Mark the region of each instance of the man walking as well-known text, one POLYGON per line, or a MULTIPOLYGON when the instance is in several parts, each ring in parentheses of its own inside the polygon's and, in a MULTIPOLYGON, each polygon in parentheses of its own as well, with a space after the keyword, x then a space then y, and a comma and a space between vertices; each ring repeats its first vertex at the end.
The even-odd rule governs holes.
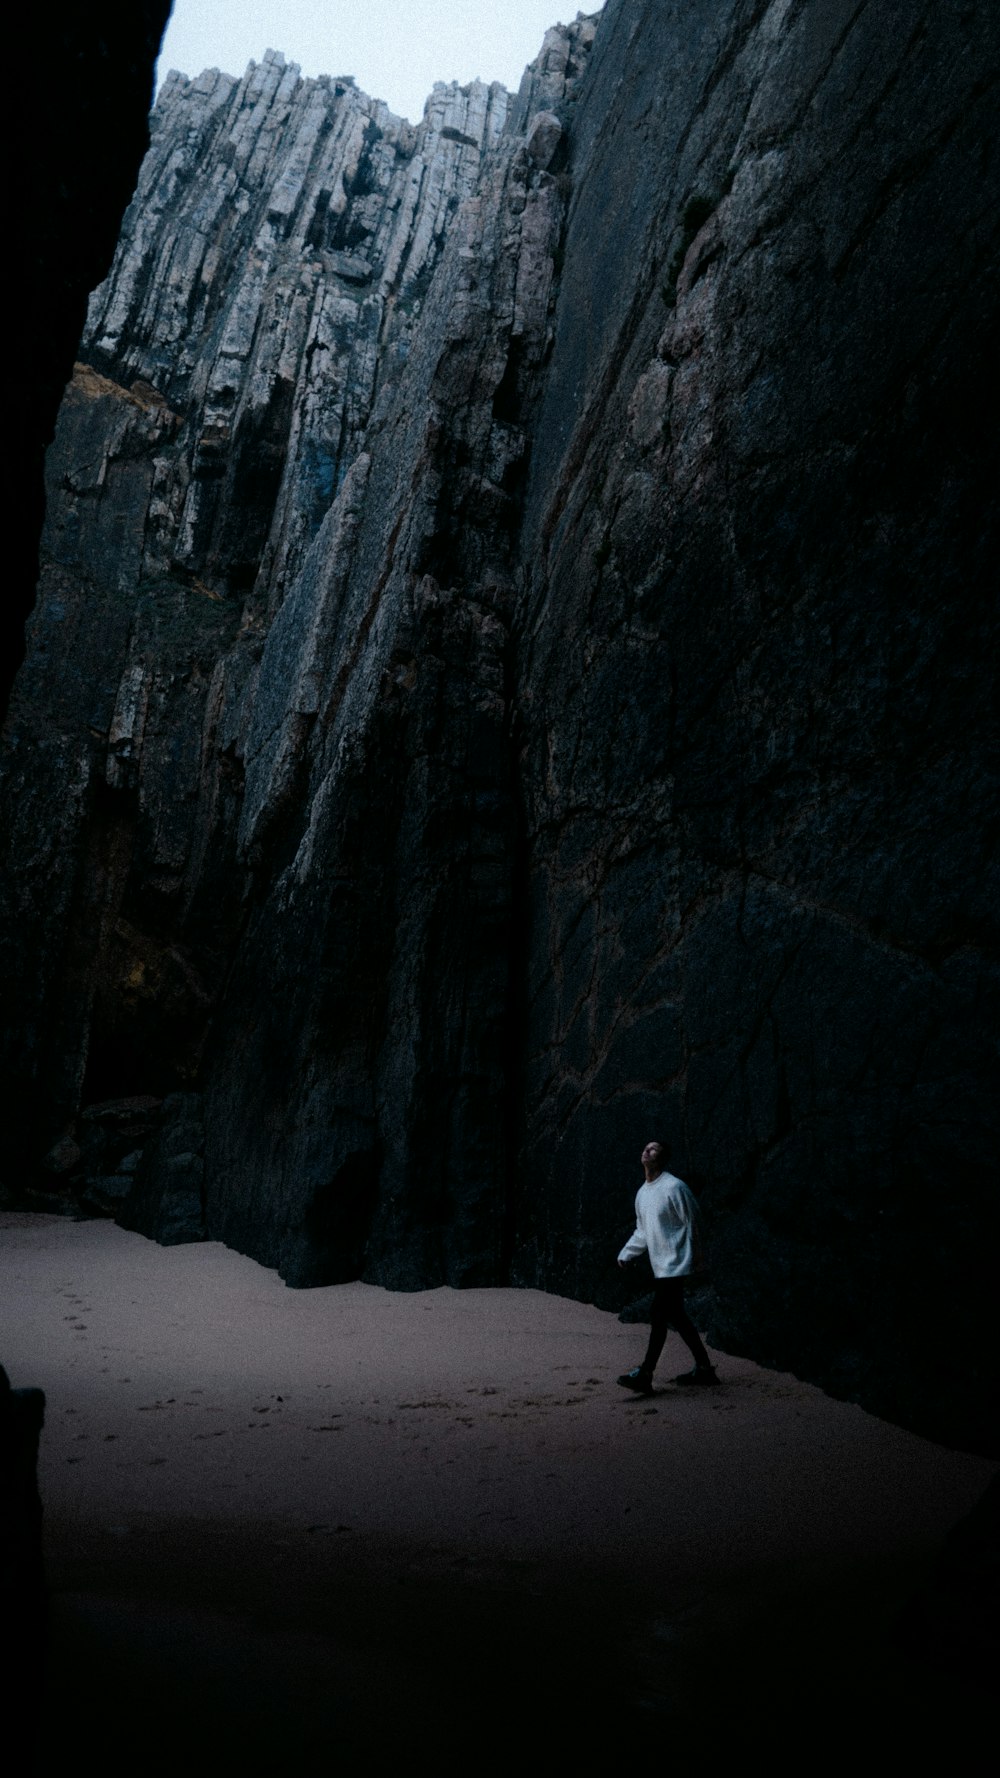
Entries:
POLYGON ((684 1306, 684 1279, 698 1267, 701 1256, 697 1204, 687 1185, 666 1170, 664 1145, 654 1140, 645 1146, 641 1159, 646 1181, 636 1194, 636 1229, 618 1256, 618 1265, 623 1267, 647 1251, 654 1275, 654 1293, 649 1344, 642 1364, 616 1379, 620 1385, 643 1395, 653 1394, 653 1374, 672 1324, 694 1357, 695 1368, 673 1379, 683 1386, 713 1386, 719 1381, 706 1349, 684 1306))

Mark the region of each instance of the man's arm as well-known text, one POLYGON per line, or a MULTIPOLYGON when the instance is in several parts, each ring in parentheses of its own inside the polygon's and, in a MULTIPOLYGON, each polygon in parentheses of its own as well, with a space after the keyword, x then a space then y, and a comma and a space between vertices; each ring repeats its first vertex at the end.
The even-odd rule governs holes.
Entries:
POLYGON ((638 1217, 637 1211, 637 1227, 621 1251, 618 1257, 618 1264, 623 1267, 632 1260, 638 1258, 647 1251, 647 1240, 638 1217))

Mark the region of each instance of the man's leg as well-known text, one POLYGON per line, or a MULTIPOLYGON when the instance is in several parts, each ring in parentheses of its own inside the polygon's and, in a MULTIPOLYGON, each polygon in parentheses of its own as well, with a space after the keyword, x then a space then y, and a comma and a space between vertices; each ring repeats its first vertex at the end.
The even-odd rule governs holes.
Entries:
POLYGON ((684 1282, 681 1277, 662 1279, 655 1279, 649 1340, 646 1354, 640 1366, 618 1379, 619 1383, 640 1393, 651 1393, 653 1374, 662 1352, 670 1325, 677 1330, 695 1360, 695 1370, 676 1381, 696 1383, 714 1383, 718 1381, 707 1351, 684 1306, 684 1282))
POLYGON ((669 1320, 687 1346, 699 1369, 712 1369, 711 1359, 684 1305, 684 1286, 682 1277, 662 1281, 676 1287, 676 1293, 668 1312, 669 1320))
POLYGON ((657 1278, 654 1282, 654 1288, 650 1332, 646 1355, 639 1368, 643 1375, 651 1379, 663 1349, 672 1317, 671 1311, 672 1299, 669 1287, 677 1281, 657 1278))

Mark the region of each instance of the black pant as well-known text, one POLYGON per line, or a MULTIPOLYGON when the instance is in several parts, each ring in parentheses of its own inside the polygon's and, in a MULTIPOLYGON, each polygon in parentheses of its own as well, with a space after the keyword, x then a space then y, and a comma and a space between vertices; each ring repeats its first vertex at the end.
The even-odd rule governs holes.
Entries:
POLYGON ((690 1351, 697 1366, 711 1366, 707 1351, 684 1306, 684 1281, 682 1277, 655 1278, 649 1345, 641 1369, 652 1374, 662 1352, 670 1325, 674 1327, 690 1351))

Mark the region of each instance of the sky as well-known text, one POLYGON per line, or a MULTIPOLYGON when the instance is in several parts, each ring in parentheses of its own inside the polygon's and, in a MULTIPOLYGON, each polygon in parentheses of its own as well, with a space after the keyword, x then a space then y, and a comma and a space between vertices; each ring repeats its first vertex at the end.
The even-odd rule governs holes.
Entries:
POLYGON ((158 66, 158 82, 173 67, 192 77, 211 66, 241 77, 250 59, 260 61, 266 48, 280 50, 308 76, 352 74, 363 91, 386 102, 393 112, 417 121, 435 80, 499 80, 515 91, 525 65, 537 55, 546 29, 556 22, 570 22, 579 10, 600 11, 604 0, 483 0, 174 0, 158 66))

